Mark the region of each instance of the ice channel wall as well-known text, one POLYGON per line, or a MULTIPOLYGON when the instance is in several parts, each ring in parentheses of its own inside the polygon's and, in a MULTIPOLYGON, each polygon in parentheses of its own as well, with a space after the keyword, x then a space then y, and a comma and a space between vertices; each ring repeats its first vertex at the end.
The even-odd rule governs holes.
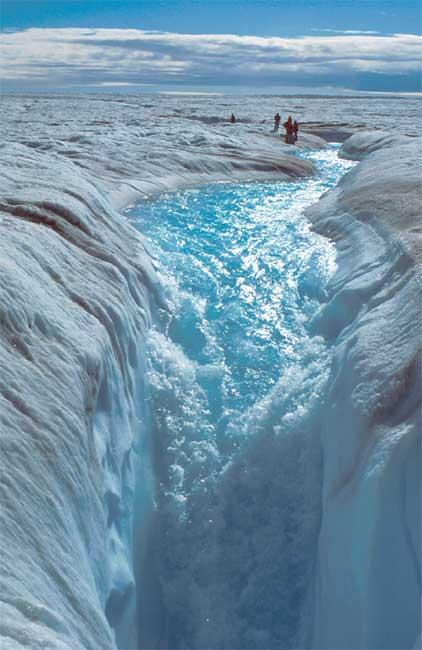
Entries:
POLYGON ((322 518, 314 590, 314 618, 310 645, 315 648, 417 648, 421 622, 421 432, 421 303, 421 139, 407 140, 386 134, 363 133, 352 136, 342 147, 342 155, 363 161, 343 178, 336 189, 325 196, 307 212, 317 231, 335 240, 338 269, 331 283, 331 296, 313 325, 329 339, 334 347, 333 366, 328 384, 322 430, 323 481, 322 494, 322 518))

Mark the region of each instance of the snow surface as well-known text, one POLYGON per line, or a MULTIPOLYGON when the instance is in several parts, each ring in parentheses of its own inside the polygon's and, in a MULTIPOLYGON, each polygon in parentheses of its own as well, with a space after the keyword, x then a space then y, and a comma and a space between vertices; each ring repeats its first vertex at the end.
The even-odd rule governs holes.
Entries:
MULTIPOLYGON (((116 648, 115 632, 119 647, 133 647, 136 642, 128 633, 133 615, 132 510, 135 471, 145 476, 145 513, 151 506, 147 399, 144 367, 145 339, 154 309, 162 300, 154 264, 141 237, 120 217, 118 210, 133 200, 174 187, 222 179, 287 178, 310 175, 313 166, 287 155, 286 147, 264 127, 243 123, 233 126, 211 119, 170 119, 139 112, 139 99, 8 98, 2 101, 2 111, 7 113, 8 142, 1 146, 0 213, 0 412, 1 434, 0 638, 2 650, 30 647, 66 650, 116 648)), ((411 648, 420 633, 420 475, 419 364, 420 319, 419 246, 414 245, 419 232, 415 167, 420 153, 416 141, 373 152, 309 213, 317 229, 337 243, 339 267, 331 286, 331 298, 315 321, 315 329, 329 337, 335 347, 322 435, 323 469, 322 520, 315 584, 304 629, 308 645, 317 648, 411 648)), ((315 147, 319 142, 310 137, 303 142, 315 147)))

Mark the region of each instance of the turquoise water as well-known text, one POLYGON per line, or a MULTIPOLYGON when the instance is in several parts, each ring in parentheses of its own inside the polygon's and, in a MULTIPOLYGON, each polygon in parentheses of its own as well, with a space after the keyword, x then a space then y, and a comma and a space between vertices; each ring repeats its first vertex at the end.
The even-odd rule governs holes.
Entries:
POLYGON ((324 287, 335 266, 335 253, 332 244, 312 232, 301 211, 322 193, 334 185, 351 163, 339 160, 333 148, 327 151, 304 155, 316 163, 319 173, 316 179, 287 183, 218 184, 165 195, 159 199, 142 204, 129 214, 132 222, 149 240, 160 263, 164 289, 172 314, 165 328, 170 339, 182 349, 187 358, 197 364, 201 382, 207 389, 212 423, 222 436, 231 426, 231 420, 265 396, 275 384, 286 366, 290 365, 300 355, 309 320, 324 297, 324 287))
POLYGON ((312 232, 302 211, 335 184, 352 163, 338 159, 335 146, 325 151, 300 154, 316 163, 317 176, 297 182, 218 184, 168 194, 141 204, 126 215, 144 235, 157 259, 166 308, 159 311, 148 345, 150 395, 156 493, 156 519, 150 537, 149 564, 139 568, 138 583, 148 584, 154 595, 137 594, 142 604, 149 599, 156 605, 140 623, 142 647, 290 647, 298 632, 312 548, 317 530, 319 480, 316 444, 317 414, 323 399, 324 383, 331 356, 323 340, 309 335, 309 322, 324 300, 327 283, 335 269, 335 249, 329 241, 312 232), (284 603, 284 615, 276 601, 284 603))

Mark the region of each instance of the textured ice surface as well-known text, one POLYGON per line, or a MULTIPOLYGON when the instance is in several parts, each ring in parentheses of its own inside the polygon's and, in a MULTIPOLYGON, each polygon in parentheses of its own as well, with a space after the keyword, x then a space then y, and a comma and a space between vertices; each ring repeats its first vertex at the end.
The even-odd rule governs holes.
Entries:
POLYGON ((322 498, 322 518, 316 574, 313 648, 412 648, 420 634, 421 624, 421 402, 421 248, 420 233, 421 185, 421 139, 392 145, 387 139, 386 147, 370 154, 378 136, 366 134, 366 154, 359 134, 344 145, 347 153, 358 149, 363 162, 343 178, 337 189, 328 194, 308 212, 318 231, 336 241, 338 269, 331 283, 331 297, 315 323, 316 330, 326 332, 335 349, 322 432, 324 474, 322 498))
MULTIPOLYGON (((142 240, 115 210, 146 194, 206 180, 304 177, 312 166, 286 156, 284 146, 261 121, 274 113, 272 98, 233 98, 67 97, 3 97, 0 108, 5 141, 0 150, 0 417, 1 437, 0 636, 2 648, 114 649, 114 626, 121 648, 135 645, 127 633, 133 623, 133 571, 131 559, 131 519, 135 472, 144 478, 140 524, 152 508, 144 360, 151 307, 164 306, 153 264, 142 240), (249 119, 233 127, 218 120, 233 110, 249 119)), ((339 254, 339 268, 331 284, 330 301, 314 323, 335 348, 322 440, 324 467, 322 526, 313 600, 311 596, 303 629, 313 647, 411 647, 418 635, 420 574, 418 514, 420 492, 417 405, 420 393, 417 352, 420 296, 416 280, 419 230, 416 181, 417 145, 403 145, 372 153, 312 215, 319 231, 334 238, 339 254)), ((299 115, 301 121, 326 121, 344 129, 365 124, 389 129, 404 101, 289 98, 281 108, 299 115)), ((292 483, 263 462, 257 466, 275 478, 274 498, 292 483)), ((409 100, 404 122, 412 128, 417 105, 409 100)), ((289 389, 308 384, 305 376, 285 377, 289 389)), ((250 485, 234 473, 232 480, 248 493, 250 485)), ((285 451, 293 457, 290 471, 294 472, 297 449, 294 444, 285 451)), ((262 637, 250 641, 261 648, 262 637)))
POLYGON ((3 647, 33 647, 106 648, 115 646, 104 613, 110 593, 129 594, 132 582, 130 543, 130 494, 133 488, 133 442, 139 437, 142 424, 138 395, 143 393, 141 366, 143 336, 149 321, 149 303, 153 294, 154 273, 141 243, 118 217, 91 181, 65 160, 30 150, 21 145, 9 145, 2 149, 3 174, 0 207, 1 282, 0 287, 0 394, 2 506, 1 539, 1 602, 0 631, 3 647))

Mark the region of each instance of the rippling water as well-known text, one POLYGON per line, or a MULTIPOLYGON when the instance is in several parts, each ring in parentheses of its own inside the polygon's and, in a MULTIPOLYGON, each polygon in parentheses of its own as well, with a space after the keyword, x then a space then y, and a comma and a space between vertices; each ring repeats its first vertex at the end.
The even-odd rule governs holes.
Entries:
POLYGON ((335 265, 335 253, 331 243, 311 231, 301 211, 334 183, 352 164, 338 159, 333 146, 330 150, 304 155, 316 162, 319 172, 316 179, 285 183, 219 184, 166 195, 157 200, 142 204, 131 216, 131 220, 150 240, 160 261, 162 273, 169 277, 163 280, 172 313, 165 330, 171 340, 180 346, 189 361, 197 363, 202 384, 211 381, 212 422, 222 431, 228 426, 228 420, 249 407, 268 392, 278 379, 283 369, 300 355, 308 321, 324 294, 324 286, 335 265))
POLYGON ((158 259, 168 310, 162 310, 149 340, 149 355, 157 513, 148 553, 148 566, 139 567, 138 584, 149 584, 149 594, 140 592, 141 609, 145 599, 153 598, 155 610, 139 623, 143 647, 211 647, 215 648, 290 647, 299 632, 318 521, 319 468, 316 445, 317 421, 330 354, 323 340, 309 335, 308 326, 325 295, 325 286, 335 267, 335 249, 329 241, 312 232, 302 210, 335 184, 352 163, 339 160, 334 146, 327 150, 302 154, 316 163, 318 176, 297 182, 220 184, 165 195, 156 200, 142 203, 127 215, 149 240, 158 259))

